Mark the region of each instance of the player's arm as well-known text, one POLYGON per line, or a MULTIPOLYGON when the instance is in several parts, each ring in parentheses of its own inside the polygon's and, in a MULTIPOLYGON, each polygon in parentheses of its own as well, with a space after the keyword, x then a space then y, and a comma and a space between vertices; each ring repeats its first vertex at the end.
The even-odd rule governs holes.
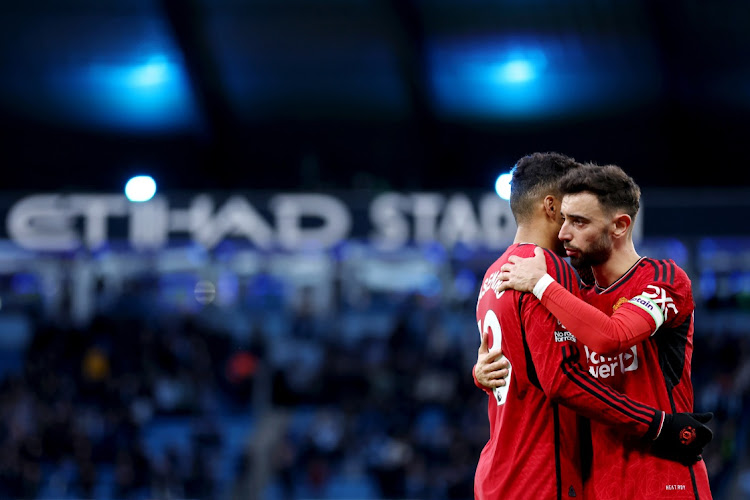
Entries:
POLYGON ((664 323, 664 317, 660 308, 648 297, 641 295, 631 298, 609 316, 573 294, 552 277, 558 275, 551 269, 549 256, 545 257, 541 249, 536 248, 534 257, 527 259, 513 258, 513 263, 503 265, 501 277, 504 281, 501 289, 511 288, 519 290, 532 292, 553 315, 564 324, 575 337, 598 353, 605 354, 616 354, 644 340, 654 333, 664 323))
MULTIPOLYGON (((639 403, 613 390, 593 377, 580 365, 580 353, 574 339, 564 323, 559 322, 541 303, 528 293, 519 294, 519 311, 523 327, 522 335, 529 371, 528 376, 530 381, 544 391, 547 396, 585 416, 620 428, 627 433, 651 437, 657 436, 664 417, 663 411, 639 403)), ((562 258, 549 251, 536 247, 535 252, 536 260, 544 272, 555 276, 568 294, 577 291, 577 282, 572 269, 562 258)))
POLYGON ((534 292, 544 306, 568 328, 575 337, 598 353, 607 355, 619 353, 653 335, 664 322, 664 318, 658 306, 651 300, 641 295, 631 298, 609 316, 566 290, 552 279, 550 275, 545 275, 535 287, 534 292))
POLYGON ((549 398, 587 417, 619 428, 623 431, 631 434, 653 438, 657 436, 664 417, 664 411, 639 403, 601 383, 588 372, 580 363, 580 352, 570 333, 536 300, 528 294, 523 294, 520 306, 524 319, 524 344, 527 351, 527 360, 531 361, 529 377, 549 398))
POLYGON ((524 322, 523 338, 527 359, 529 380, 554 401, 592 419, 617 428, 626 433, 654 441, 655 448, 666 447, 669 451, 660 453, 667 458, 688 462, 695 461, 705 445, 711 440, 712 433, 702 422, 711 416, 685 413, 667 414, 660 410, 636 401, 600 382, 580 364, 580 353, 576 344, 550 313, 542 305, 527 294, 522 294, 519 305, 524 322), (684 444, 679 441, 679 432, 686 426, 692 426, 698 438, 690 444, 684 444))

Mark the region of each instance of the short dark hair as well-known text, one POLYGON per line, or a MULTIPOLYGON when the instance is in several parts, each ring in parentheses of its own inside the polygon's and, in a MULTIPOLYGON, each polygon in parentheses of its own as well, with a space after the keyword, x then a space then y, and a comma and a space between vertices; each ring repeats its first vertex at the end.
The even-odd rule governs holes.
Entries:
POLYGON ((559 184, 562 194, 575 194, 583 192, 589 192, 595 195, 603 209, 609 213, 619 210, 625 211, 634 221, 640 207, 641 190, 634 180, 617 165, 606 165, 602 166, 590 163, 586 163, 580 168, 566 174, 559 184))
POLYGON ((567 173, 582 166, 572 158, 556 152, 538 152, 523 157, 518 161, 512 170, 510 204, 516 223, 527 222, 533 214, 535 205, 539 200, 548 195, 563 196, 558 185, 561 178, 567 173))

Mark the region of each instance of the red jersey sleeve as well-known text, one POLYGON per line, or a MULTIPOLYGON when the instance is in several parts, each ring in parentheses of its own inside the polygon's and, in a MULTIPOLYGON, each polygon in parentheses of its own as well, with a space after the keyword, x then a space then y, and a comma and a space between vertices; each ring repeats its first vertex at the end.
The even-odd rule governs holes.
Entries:
POLYGON ((655 332, 657 326, 655 320, 646 312, 639 307, 621 307, 616 310, 611 317, 571 293, 555 281, 547 287, 541 298, 541 303, 557 318, 565 325, 576 338, 596 352, 606 355, 616 354, 642 341, 655 332))
POLYGON ((653 267, 653 280, 645 280, 640 294, 626 303, 630 308, 637 307, 648 311, 658 325, 657 328, 663 326, 674 326, 680 324, 694 313, 694 301, 692 293, 692 285, 689 278, 685 272, 671 260, 663 260, 645 259, 644 267, 649 269, 649 274, 653 267), (634 300, 639 297, 643 300, 634 300))
POLYGON ((693 311, 692 293, 688 277, 673 261, 655 261, 645 259, 654 269, 654 280, 645 282, 640 294, 635 295, 609 316, 571 293, 558 283, 552 282, 544 291, 541 298, 542 304, 569 329, 574 336, 595 351, 605 355, 617 354, 653 335, 665 323, 683 319, 693 311))
MULTIPOLYGON (((663 412, 635 401, 605 385, 592 376, 580 365, 580 352, 572 335, 532 294, 521 294, 519 299, 524 328, 523 336, 525 349, 527 353, 527 369, 531 371, 529 379, 536 382, 548 397, 586 417, 617 427, 627 433, 655 437, 662 423, 663 412)), ((557 274, 556 268, 565 274, 570 265, 558 257, 548 252, 548 272, 557 274)))

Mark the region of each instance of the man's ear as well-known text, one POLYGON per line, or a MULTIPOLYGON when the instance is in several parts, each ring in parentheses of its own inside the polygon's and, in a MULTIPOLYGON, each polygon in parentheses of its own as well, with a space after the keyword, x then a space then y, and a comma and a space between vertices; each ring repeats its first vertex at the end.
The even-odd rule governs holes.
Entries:
POLYGON ((555 197, 551 195, 548 195, 544 197, 543 203, 546 215, 553 220, 556 220, 558 215, 558 211, 555 206, 556 201, 557 201, 555 197))
POLYGON ((622 213, 618 213, 613 220, 613 224, 614 228, 613 235, 615 238, 619 238, 625 236, 632 225, 632 218, 628 214, 622 213))

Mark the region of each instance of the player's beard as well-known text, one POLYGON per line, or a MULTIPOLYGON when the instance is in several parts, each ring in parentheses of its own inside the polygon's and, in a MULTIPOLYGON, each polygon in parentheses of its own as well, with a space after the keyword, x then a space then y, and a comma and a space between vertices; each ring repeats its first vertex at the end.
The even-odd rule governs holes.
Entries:
POLYGON ((570 261, 574 268, 581 269, 590 268, 601 264, 605 262, 610 258, 612 251, 612 244, 606 231, 603 231, 597 240, 592 243, 586 250, 568 245, 568 248, 573 248, 579 251, 579 255, 575 257, 571 256, 570 261))

